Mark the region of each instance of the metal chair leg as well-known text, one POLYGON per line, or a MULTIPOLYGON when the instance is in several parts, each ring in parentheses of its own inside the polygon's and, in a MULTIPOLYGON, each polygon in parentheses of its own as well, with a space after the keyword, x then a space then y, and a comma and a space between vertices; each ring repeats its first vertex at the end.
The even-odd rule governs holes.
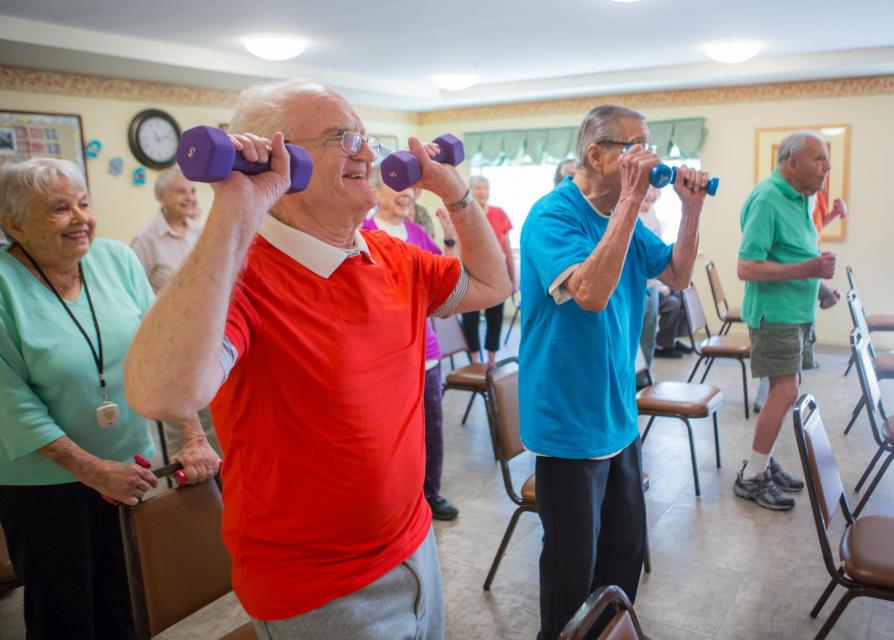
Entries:
POLYGON ((700 380, 700 384, 704 383, 714 362, 715 362, 716 358, 709 358, 707 361, 707 365, 705 370, 700 380))
POLYGON ((705 357, 700 355, 688 379, 687 378, 687 382, 691 382, 695 375, 698 369, 705 357))
POLYGON ((697 465, 693 434, 690 422, 684 418, 683 421, 687 428, 691 458, 694 481, 696 498, 700 496, 700 486, 697 465))
POLYGON ((717 468, 721 468, 721 461, 719 441, 718 422, 717 412, 715 411, 713 414, 713 424, 714 432, 715 448, 716 464, 717 468))
POLYGON ((855 360, 853 354, 852 354, 848 362, 847 368, 846 369, 843 375, 843 377, 847 377, 848 374, 851 369, 855 363, 855 360))
POLYGON ((862 475, 855 488, 855 492, 859 492, 865 482, 869 477, 872 470, 885 451, 884 447, 879 447, 876 453, 862 475))
POLYGON ((814 606, 810 613, 810 618, 816 618, 823 607, 834 590, 837 584, 837 580, 832 579, 814 606))
POLYGON ((721 326, 719 333, 720 336, 724 335, 728 334, 728 333, 731 328, 733 322, 727 321, 721 326))
POLYGON ((861 397, 854 409, 850 420, 844 431, 844 434, 847 435, 861 413, 865 404, 865 398, 861 396, 861 397))
POLYGON ((653 414, 650 418, 644 431, 644 433, 640 441, 644 444, 644 443, 649 432, 652 426, 652 425, 656 418, 653 414))
POLYGON ((516 526, 520 515, 525 511, 521 506, 515 510, 512 516, 485 581, 482 589, 489 591, 491 585, 503 556, 516 526))
POLYGON ((651 573, 651 562, 648 531, 648 526, 647 524, 645 533, 644 550, 644 558, 643 569, 645 573, 651 573))
POLYGON ((854 517, 858 517, 860 513, 878 485, 881 479, 894 459, 894 452, 891 452, 888 457, 882 465, 854 512, 854 517))
POLYGON ((465 425, 473 403, 478 393, 476 390, 472 394, 464 414, 461 424, 465 425))
POLYGON ((825 640, 831 630, 842 614, 849 603, 857 594, 850 588, 842 597, 817 635, 815 640, 825 640))
POLYGON ((747 378, 747 372, 744 360, 740 359, 739 362, 741 366, 742 372, 743 391, 744 399, 744 406, 746 420, 750 417, 749 410, 749 398, 747 378))

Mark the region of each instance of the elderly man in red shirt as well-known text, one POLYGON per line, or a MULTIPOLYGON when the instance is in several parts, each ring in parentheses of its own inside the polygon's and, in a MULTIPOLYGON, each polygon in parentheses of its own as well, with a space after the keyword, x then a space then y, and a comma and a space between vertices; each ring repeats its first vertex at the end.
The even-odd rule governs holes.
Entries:
POLYGON ((216 185, 214 203, 195 249, 144 319, 127 360, 127 397, 141 414, 165 420, 187 415, 210 402, 226 461, 222 468, 225 497, 223 535, 233 560, 233 587, 262 638, 439 638, 443 636, 443 595, 430 511, 422 492, 425 460, 423 406, 426 318, 488 307, 507 297, 510 287, 503 256, 486 219, 456 168, 431 161, 434 150, 411 137, 409 149, 423 168, 419 186, 441 198, 450 212, 462 248, 460 259, 432 255, 389 236, 357 230, 376 201, 367 178, 378 146, 344 97, 322 86, 285 82, 248 89, 240 97, 230 127, 234 141, 248 161, 272 161, 272 170, 255 176, 234 173, 216 185), (284 138, 305 147, 316 165, 307 191, 286 196, 289 172, 284 138))

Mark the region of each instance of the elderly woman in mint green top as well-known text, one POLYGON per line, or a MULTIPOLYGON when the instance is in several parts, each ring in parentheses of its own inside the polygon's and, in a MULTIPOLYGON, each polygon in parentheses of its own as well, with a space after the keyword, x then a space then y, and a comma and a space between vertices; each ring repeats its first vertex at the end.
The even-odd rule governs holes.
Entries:
MULTIPOLYGON (((96 225, 84 177, 72 162, 42 158, 0 166, 0 222, 10 243, 0 251, 0 463, 0 522, 6 535, 13 565, 25 585, 25 616, 29 639, 67 637, 130 638, 133 632, 116 508, 100 499, 100 494, 133 505, 158 482, 150 471, 134 463, 135 453, 148 458, 155 451, 145 420, 129 407, 124 397, 123 362, 141 318, 153 301, 153 293, 142 267, 129 247, 111 240, 94 240, 96 225)), ((213 452, 199 463, 209 471, 217 471, 213 452)), ((191 480, 205 478, 191 466, 191 480)))

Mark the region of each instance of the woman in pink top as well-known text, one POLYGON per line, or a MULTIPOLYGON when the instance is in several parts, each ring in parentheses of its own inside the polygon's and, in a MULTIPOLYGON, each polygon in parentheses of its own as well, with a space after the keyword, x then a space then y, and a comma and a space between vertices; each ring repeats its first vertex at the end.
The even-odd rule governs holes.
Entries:
MULTIPOLYGON (((489 206, 489 181, 484 176, 473 176, 470 181, 470 188, 472 195, 486 214, 488 220, 506 257, 506 266, 515 289, 514 260, 509 239, 509 231, 513 228, 508 216, 500 207, 489 206)), ((486 325, 485 347, 489 364, 494 364, 499 347, 504 302, 484 310, 486 325)), ((462 314, 463 330, 473 361, 479 362, 481 349, 479 332, 480 310, 462 314)))
MULTIPOLYGON (((424 486, 424 495, 432 510, 433 518, 440 520, 454 520, 458 515, 459 509, 440 494, 440 487, 443 463, 443 419, 441 389, 440 351, 437 337, 430 322, 426 322, 426 340, 424 398, 426 463, 424 486)), ((370 177, 370 183, 379 203, 372 216, 366 219, 361 227, 365 230, 372 231, 380 230, 431 253, 441 255, 441 251, 422 226, 408 220, 414 205, 412 189, 396 192, 383 183, 379 167, 374 167, 370 177)), ((438 217, 442 224, 445 240, 454 240, 444 253, 451 256, 456 252, 455 233, 448 217, 440 211, 438 217)))

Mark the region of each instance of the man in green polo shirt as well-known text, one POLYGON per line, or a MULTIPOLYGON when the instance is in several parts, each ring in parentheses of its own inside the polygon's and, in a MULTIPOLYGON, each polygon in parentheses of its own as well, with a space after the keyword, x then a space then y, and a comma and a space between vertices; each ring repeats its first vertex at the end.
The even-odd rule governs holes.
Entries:
POLYGON ((770 387, 766 402, 757 418, 751 455, 745 462, 734 483, 734 492, 740 497, 751 500, 768 509, 790 510, 796 502, 785 493, 803 490, 803 482, 785 472, 771 454, 786 414, 797 399, 801 366, 810 368, 813 360, 812 329, 820 280, 834 276, 836 257, 830 252, 819 253, 817 232, 808 210, 808 197, 821 189, 830 168, 826 146, 816 133, 796 132, 782 140, 778 152, 776 169, 770 177, 758 183, 745 203, 741 215, 742 238, 738 259, 738 277, 746 282, 742 316, 749 329, 752 347, 751 364, 753 378, 769 377, 770 387))

